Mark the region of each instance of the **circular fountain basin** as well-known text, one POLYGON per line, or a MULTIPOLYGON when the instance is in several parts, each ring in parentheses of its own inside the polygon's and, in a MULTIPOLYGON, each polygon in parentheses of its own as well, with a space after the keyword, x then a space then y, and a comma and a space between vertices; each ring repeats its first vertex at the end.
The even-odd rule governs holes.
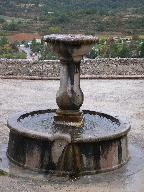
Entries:
POLYGON ((123 121, 109 115, 93 111, 83 110, 83 119, 84 123, 82 127, 75 127, 62 124, 62 125, 55 124, 54 117, 57 110, 52 110, 43 110, 17 114, 8 119, 8 126, 10 129, 10 134, 7 155, 12 162, 18 165, 35 171, 51 173, 59 175, 67 174, 70 175, 92 174, 112 170, 119 167, 127 162, 129 158, 127 136, 130 129, 130 125, 127 121, 123 121))

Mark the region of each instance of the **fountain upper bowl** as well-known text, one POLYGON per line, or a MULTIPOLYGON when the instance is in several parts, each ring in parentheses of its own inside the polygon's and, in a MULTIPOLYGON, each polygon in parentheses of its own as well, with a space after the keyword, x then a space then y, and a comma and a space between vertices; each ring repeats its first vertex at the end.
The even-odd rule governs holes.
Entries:
POLYGON ((62 60, 69 60, 78 61, 78 63, 87 52, 98 42, 98 38, 94 36, 87 36, 79 34, 76 35, 72 34, 67 35, 55 34, 50 34, 52 35, 47 35, 43 37, 43 41, 48 43, 57 54, 59 55, 61 61, 62 60))
POLYGON ((65 35, 61 34, 50 34, 52 35, 47 35, 43 37, 43 40, 46 42, 61 42, 71 44, 87 44, 96 43, 98 40, 99 39, 95 36, 89 35, 89 36, 78 34, 63 34, 65 35))

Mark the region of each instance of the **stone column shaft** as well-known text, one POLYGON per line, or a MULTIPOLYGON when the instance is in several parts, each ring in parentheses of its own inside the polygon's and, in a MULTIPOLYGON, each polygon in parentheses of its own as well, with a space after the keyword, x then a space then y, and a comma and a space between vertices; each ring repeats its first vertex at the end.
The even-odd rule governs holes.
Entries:
POLYGON ((60 81, 60 87, 58 92, 57 93, 56 99, 57 105, 58 105, 60 110, 79 110, 83 103, 84 98, 83 95, 82 91, 80 87, 80 62, 75 62, 72 60, 61 60, 61 64, 60 81))

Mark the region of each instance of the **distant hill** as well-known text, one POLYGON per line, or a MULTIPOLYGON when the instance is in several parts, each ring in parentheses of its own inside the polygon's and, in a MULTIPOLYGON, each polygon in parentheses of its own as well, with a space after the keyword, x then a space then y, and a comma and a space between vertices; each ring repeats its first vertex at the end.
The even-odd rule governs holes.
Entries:
POLYGON ((66 33, 75 32, 93 34, 100 32, 119 32, 129 34, 144 34, 144 0, 82 0, 5 0, 0 2, 0 15, 9 16, 18 18, 20 17, 22 18, 33 19, 32 24, 34 27, 28 29, 34 30, 38 29, 41 33, 45 33, 51 26, 53 30, 64 32, 66 33))

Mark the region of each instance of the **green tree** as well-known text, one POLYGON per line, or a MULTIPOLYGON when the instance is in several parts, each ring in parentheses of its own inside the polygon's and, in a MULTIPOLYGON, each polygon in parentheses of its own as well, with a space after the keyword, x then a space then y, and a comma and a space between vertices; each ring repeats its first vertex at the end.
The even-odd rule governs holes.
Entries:
POLYGON ((41 43, 36 42, 36 39, 33 39, 31 44, 30 47, 32 51, 32 52, 37 53, 40 51, 41 51, 41 47, 42 47, 41 43))
POLYGON ((0 23, 4 23, 5 21, 5 20, 1 15, 0 17, 0 23))
POLYGON ((40 60, 53 60, 57 59, 57 57, 53 51, 48 47, 50 46, 43 46, 43 48, 41 50, 41 55, 40 60))
POLYGON ((143 58, 144 58, 144 42, 142 42, 140 48, 140 57, 143 58))
POLYGON ((19 30, 19 26, 18 23, 13 20, 12 21, 8 23, 9 22, 4 23, 3 26, 3 30, 11 31, 15 31, 19 30))
POLYGON ((15 55, 15 59, 26 59, 26 54, 23 52, 19 52, 15 55))
POLYGON ((119 48, 118 49, 118 44, 114 41, 110 44, 109 49, 109 57, 110 57, 114 58, 118 56, 119 48))
POLYGON ((5 38, 7 37, 2 37, 0 40, 0 58, 15 59, 24 59, 26 58, 26 54, 22 52, 19 52, 18 48, 17 47, 17 42, 13 43, 9 43, 9 41, 5 38))
POLYGON ((48 30, 48 33, 51 34, 55 34, 60 33, 61 29, 60 31, 60 27, 56 26, 52 26, 54 27, 50 27, 48 30))
POLYGON ((0 40, 0 46, 3 46, 9 43, 7 38, 3 36, 0 40))
POLYGON ((119 50, 119 52, 118 56, 122 58, 130 57, 130 51, 126 42, 124 42, 119 50))
POLYGON ((99 51, 100 57, 108 58, 109 56, 109 48, 107 44, 105 44, 101 46, 99 51))

